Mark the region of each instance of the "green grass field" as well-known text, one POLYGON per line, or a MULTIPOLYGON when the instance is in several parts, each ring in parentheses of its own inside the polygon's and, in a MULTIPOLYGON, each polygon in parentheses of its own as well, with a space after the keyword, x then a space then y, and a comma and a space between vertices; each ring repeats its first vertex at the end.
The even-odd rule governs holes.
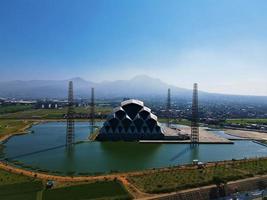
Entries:
POLYGON ((57 200, 62 199, 67 200, 98 199, 120 199, 122 200, 131 199, 131 197, 127 191, 121 183, 117 181, 106 181, 90 183, 80 185, 76 185, 45 190, 45 189, 41 181, 28 177, 21 175, 14 174, 7 172, 3 170, 0 170, 0 200, 37 200, 38 193, 42 192, 42 200, 57 200))
POLYGON ((189 170, 174 168, 168 171, 164 172, 153 172, 149 174, 128 177, 129 181, 145 192, 151 193, 155 193, 170 192, 178 190, 191 188, 198 187, 206 185, 215 184, 218 179, 225 182, 251 177, 257 174, 267 174, 267 159, 262 159, 255 161, 235 161, 231 164, 227 164, 209 167, 202 169, 193 169, 189 170))
POLYGON ((15 133, 19 131, 25 127, 30 125, 34 122, 27 120, 0 120, 0 137, 8 134, 15 133))
POLYGON ((43 200, 57 200, 61 199, 68 200, 77 200, 88 199, 86 200, 93 199, 99 199, 122 200, 131 199, 131 197, 124 187, 118 182, 116 181, 109 181, 105 182, 97 182, 89 184, 72 186, 70 187, 59 188, 50 190, 46 190, 43 195, 43 200))
POLYGON ((8 172, 1 170, 0 171, 0 199, 3 200, 35 200, 38 191, 42 190, 43 186, 41 181, 38 181, 28 177, 22 175, 12 174, 8 172))
POLYGON ((239 124, 243 125, 256 124, 267 124, 267 119, 227 119, 225 123, 239 124))
MULTIPOLYGON (((64 116, 67 112, 67 108, 63 108, 65 109, 28 109, 15 112, 10 112, 0 113, 0 119, 33 119, 31 118, 38 119, 63 119, 64 116)), ((112 110, 112 108, 106 107, 96 107, 95 111, 96 113, 107 114, 111 112, 112 110)), ((89 114, 90 112, 90 107, 77 107, 76 109, 75 107, 75 112, 78 113, 85 114, 89 114)))
POLYGON ((14 113, 16 112, 28 110, 32 109, 32 105, 12 105, 2 106, 1 104, 0 109, 0 114, 10 113, 14 113))
POLYGON ((32 178, 21 175, 13 174, 0 169, 0 186, 12 184, 14 184, 28 182, 32 182, 33 180, 32 178))
MULTIPOLYGON (((189 126, 191 125, 191 122, 189 120, 185 119, 170 119, 170 123, 175 124, 177 124, 189 126)), ((167 119, 165 118, 159 118, 159 122, 163 123, 167 123, 167 119)))
POLYGON ((0 199, 3 200, 36 200, 37 192, 42 190, 43 186, 41 181, 33 181, 29 182, 25 182, 12 184, 4 185, 0 186, 0 199))

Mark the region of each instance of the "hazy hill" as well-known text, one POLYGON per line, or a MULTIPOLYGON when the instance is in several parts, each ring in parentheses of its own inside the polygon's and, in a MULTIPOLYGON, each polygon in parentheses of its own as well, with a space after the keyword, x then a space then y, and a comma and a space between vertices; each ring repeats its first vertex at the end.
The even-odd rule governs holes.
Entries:
MULTIPOLYGON (((86 98, 90 97, 90 91, 91 87, 95 87, 96 97, 99 98, 114 98, 118 97, 141 98, 167 98, 167 89, 170 88, 173 98, 191 99, 192 95, 192 90, 176 87, 165 83, 158 79, 153 78, 144 75, 140 75, 128 80, 105 81, 100 83, 96 83, 84 80, 80 78, 72 78, 74 85, 74 93, 76 98, 82 97, 86 98)), ((67 89, 69 80, 32 80, 30 81, 16 81, 0 82, 0 97, 19 98, 67 98, 67 89)), ((214 94, 201 91, 198 93, 202 99, 218 101, 240 101, 263 102, 267 102, 267 97, 244 96, 232 95, 214 94)))
MULTIPOLYGON (((96 83, 84 80, 80 78, 75 78, 71 79, 74 84, 74 92, 76 96, 81 97, 90 97, 90 88, 93 87, 95 88, 97 96, 102 97, 110 98, 117 97, 159 96, 166 95, 168 87, 172 89, 173 93, 177 93, 177 95, 191 95, 191 91, 189 90, 176 87, 167 84, 158 79, 156 79, 146 76, 137 76, 130 80, 105 81, 100 83, 96 83)), ((69 80, 32 80, 30 81, 16 81, 0 82, 0 97, 31 98, 63 98, 67 96, 67 89, 69 80)))

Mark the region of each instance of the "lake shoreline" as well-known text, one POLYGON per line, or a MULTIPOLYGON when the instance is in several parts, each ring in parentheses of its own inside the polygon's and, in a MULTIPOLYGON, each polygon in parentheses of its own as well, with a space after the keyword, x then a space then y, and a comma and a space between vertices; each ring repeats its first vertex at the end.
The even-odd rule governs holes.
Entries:
MULTIPOLYGON (((133 171, 123 172, 124 171, 119 172, 115 172, 103 173, 98 175, 94 175, 96 174, 80 176, 82 175, 66 175, 54 174, 47 172, 40 172, 23 168, 18 167, 15 165, 13 165, 7 161, 0 161, 0 169, 10 172, 18 174, 22 174, 27 176, 32 177, 38 178, 44 180, 67 181, 73 182, 91 180, 98 180, 102 178, 104 179, 107 178, 113 178, 117 176, 133 176, 152 173, 163 172, 170 171, 175 169, 180 170, 189 170, 198 169, 198 166, 193 164, 188 164, 178 165, 170 167, 166 167, 147 169, 133 171)), ((216 166, 235 163, 240 162, 247 162, 261 160, 267 160, 267 157, 262 157, 258 158, 254 157, 256 158, 246 158, 234 160, 224 160, 220 161, 208 162, 205 163, 205 167, 216 166)))
POLYGON ((29 129, 35 125, 42 124, 40 123, 44 123, 46 122, 38 121, 40 122, 34 121, 36 122, 32 122, 19 129, 19 130, 12 133, 7 134, 0 137, 0 143, 4 143, 8 141, 11 137, 15 136, 22 135, 30 133, 29 129))
POLYGON ((267 140, 267 134, 262 132, 253 131, 245 130, 229 129, 223 129, 226 135, 227 134, 231 136, 238 137, 239 137, 243 139, 258 140, 267 140))
MULTIPOLYGON (((163 167, 190 164, 194 158, 202 162, 214 162, 222 160, 241 159, 246 158, 263 157, 267 156, 266 148, 263 151, 261 146, 250 141, 238 141, 233 145, 227 145, 227 149, 220 145, 212 144, 211 147, 205 144, 193 149, 188 144, 174 145, 163 144, 159 145, 155 144, 144 145, 141 143, 130 143, 128 144, 123 142, 119 143, 113 142, 101 143, 92 143, 84 144, 84 140, 88 140, 88 128, 89 124, 85 123, 77 123, 76 131, 77 141, 79 145, 75 145, 75 151, 79 152, 76 157, 71 158, 69 154, 66 154, 66 150, 62 149, 65 145, 66 125, 63 121, 57 124, 54 120, 51 127, 48 121, 40 120, 27 126, 23 127, 25 131, 36 124, 45 123, 44 125, 39 125, 29 130, 35 133, 21 137, 17 137, 5 143, 5 149, 6 157, 12 160, 6 160, 9 164, 29 170, 33 169, 33 171, 56 174, 55 172, 60 172, 59 175, 85 175, 106 174, 112 172, 116 172, 139 171, 145 169, 150 169, 154 168, 158 169, 163 167), (110 163, 110 167, 104 167, 107 165, 101 165, 94 167, 86 163, 78 162, 83 158, 92 159, 96 159, 96 162, 105 163, 100 158, 111 155, 115 159, 107 159, 110 163), (40 159, 40 157, 32 156, 32 154, 42 153, 47 151, 56 150, 56 159, 52 166, 48 165, 49 161, 48 157, 52 155, 50 151, 42 155, 44 159, 40 159), (76 167, 68 168, 62 167, 62 162, 67 160, 75 163, 76 167), (145 167, 137 161, 144 162, 144 159, 151 158, 151 155, 154 155, 154 159, 149 160, 149 162, 145 162, 145 167), (253 153, 234 153, 237 152, 245 152, 247 142, 252 151, 247 151, 253 153), (126 165, 117 165, 116 161, 131 163, 126 165), (97 152, 97 155, 88 153, 88 150, 97 152), (135 156, 136 161, 133 161, 128 155, 135 156), (20 147, 24 147, 26 151, 21 151, 20 147), (54 135, 57 142, 54 143, 54 135), (41 134, 37 134, 39 129, 41 134), (200 155, 207 155, 207 152, 209 157, 200 155), (57 134, 52 133, 55 130, 57 134), (37 160, 38 158, 38 163, 34 164, 37 160), (41 146, 37 144, 40 142, 41 146), (20 167, 19 162, 22 163, 20 167), (225 153, 226 149, 228 153, 225 153)), ((19 134, 26 134, 31 132, 24 131, 19 134)))
MULTIPOLYGON (((8 140, 14 136, 23 135, 30 133, 29 129, 36 125, 41 124, 52 122, 66 122, 66 119, 6 119, 6 120, 23 121, 30 121, 31 123, 26 125, 18 130, 12 133, 11 133, 4 135, 0 135, 0 144, 3 143, 7 142, 8 140)), ((79 122, 84 122, 89 120, 82 120, 77 119, 74 121, 79 122)), ((101 121, 100 119, 99 121, 101 121)))

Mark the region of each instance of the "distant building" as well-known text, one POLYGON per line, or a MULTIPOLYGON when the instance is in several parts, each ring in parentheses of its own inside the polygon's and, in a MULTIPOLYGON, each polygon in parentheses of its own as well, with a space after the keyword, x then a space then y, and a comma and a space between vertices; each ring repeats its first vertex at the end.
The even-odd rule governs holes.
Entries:
POLYGON ((143 102, 138 100, 131 99, 121 102, 120 106, 115 108, 112 113, 104 124, 100 130, 99 134, 96 139, 101 141, 108 140, 140 140, 145 139, 149 140, 156 139, 164 139, 163 129, 162 129, 157 120, 157 116, 151 113, 151 109, 145 106, 143 102))
POLYGON ((24 100, 20 100, 10 99, 12 100, 8 99, 0 99, 0 104, 5 105, 35 105, 36 103, 36 101, 24 100))
POLYGON ((35 108, 38 109, 59 109, 64 107, 67 106, 67 102, 65 101, 38 101, 36 104, 35 108))

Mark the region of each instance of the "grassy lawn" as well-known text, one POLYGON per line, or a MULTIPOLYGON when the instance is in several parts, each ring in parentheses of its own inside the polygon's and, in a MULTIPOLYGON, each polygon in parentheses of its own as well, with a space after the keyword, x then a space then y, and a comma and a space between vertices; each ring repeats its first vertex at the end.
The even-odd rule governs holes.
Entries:
POLYGON ((76 199, 74 200, 91 199, 115 199, 120 199, 122 200, 131 199, 131 197, 125 189, 119 182, 115 181, 110 181, 106 182, 98 182, 87 184, 81 185, 77 185, 69 187, 59 188, 50 190, 46 190, 43 195, 43 199, 46 200, 59 200, 57 199, 71 200, 76 199))
POLYGON ((0 120, 0 138, 5 135, 18 132, 25 127, 30 125, 34 122, 26 120, 25 120, 0 120))
MULTIPOLYGON (((33 118, 38 119, 62 119, 67 112, 67 108, 62 108, 64 109, 32 109, 15 112, 7 112, 3 114, 0 113, 0 118, 5 119, 3 118, 20 119, 29 119, 33 118)), ((96 107, 95 110, 96 113, 108 114, 109 113, 112 111, 112 108, 106 107, 96 107)), ((90 112, 90 108, 89 106, 87 107, 79 107, 75 108, 75 112, 78 113, 85 114, 89 114, 90 112)))
POLYGON ((33 118, 40 119, 46 119, 53 118, 51 119, 58 118, 63 118, 64 114, 66 113, 66 109, 30 109, 32 110, 27 110, 14 113, 8 113, 0 115, 0 118, 4 118, 21 119, 33 118))
POLYGON ((1 105, 0 108, 0 114, 10 113, 14 113, 16 112, 28 110, 32 109, 32 105, 9 105, 5 106, 1 105))
POLYGON ((257 174, 267 174, 267 159, 261 159, 256 161, 235 161, 230 164, 226 164, 214 166, 210 166, 203 169, 185 169, 173 168, 168 171, 164 172, 153 172, 149 174, 128 177, 129 181, 145 192, 152 193, 161 193, 197 187, 206 185, 215 184, 218 179, 226 182, 240 179, 244 178, 251 177, 257 174))
POLYGON ((227 118, 226 123, 239 124, 243 125, 256 124, 267 124, 267 119, 228 119, 227 118))
POLYGON ((18 200, 16 199, 23 200, 35 200, 38 191, 42 190, 43 186, 41 181, 37 181, 31 178, 22 175, 12 174, 2 170, 0 170, 0 199, 3 200, 18 200))
POLYGON ((32 181, 30 182, 26 182, 11 184, 4 185, 0 186, 0 199, 3 200, 19 199, 20 200, 31 200, 31 199, 35 200, 37 195, 37 192, 42 190, 43 186, 41 181, 32 181))
POLYGON ((0 186, 12 184, 15 184, 27 182, 32 182, 33 180, 33 178, 28 177, 21 175, 13 174, 0 169, 0 186))
MULTIPOLYGON (((77 184, 69 186, 65 185, 61 185, 61 187, 53 189, 44 190, 43 193, 43 200, 57 200, 62 199, 66 200, 93 199, 122 199, 120 200, 132 199, 126 189, 122 186, 120 182, 116 181, 101 181, 103 182, 85 183, 78 185, 77 184)), ((37 193, 41 191, 45 188, 44 187, 41 181, 28 177, 21 175, 14 174, 7 172, 3 170, 0 170, 0 200, 36 200, 37 193)))
MULTIPOLYGON (((191 125, 191 122, 189 120, 185 119, 170 119, 170 123, 175 124, 177 124, 189 126, 191 125)), ((162 123, 167 123, 167 119, 165 118, 159 118, 159 122, 162 123)))
MULTIPOLYGON (((22 175, 12 174, 3 170, 0 170, 0 199, 3 200, 34 200, 36 199, 37 191, 41 190, 43 186, 42 185, 41 181, 37 181, 31 178, 22 175)), ((32 123, 32 122, 28 121, 18 120, 0 120, 0 137, 6 134, 14 133, 19 131, 19 130, 32 123)))

